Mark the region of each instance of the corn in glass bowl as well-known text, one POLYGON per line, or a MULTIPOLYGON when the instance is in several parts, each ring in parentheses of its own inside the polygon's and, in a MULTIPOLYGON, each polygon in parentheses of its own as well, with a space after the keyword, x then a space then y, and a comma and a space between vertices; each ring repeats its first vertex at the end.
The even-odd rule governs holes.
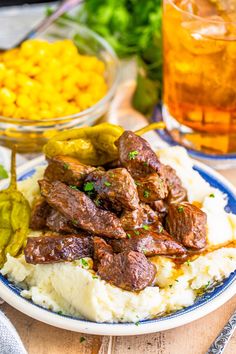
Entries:
POLYGON ((77 24, 68 23, 65 19, 52 26, 44 33, 39 37, 50 42, 57 40, 70 39, 76 44, 80 54, 83 54, 95 56, 103 62, 105 66, 105 78, 107 86, 107 91, 104 97, 92 106, 75 114, 56 118, 45 119, 47 118, 34 120, 0 116, 0 145, 10 147, 14 146, 18 152, 25 153, 40 152, 47 140, 59 132, 69 128, 82 127, 80 126, 91 125, 104 116, 108 110, 111 101, 115 93, 119 77, 119 63, 116 55, 110 45, 102 38, 92 31, 85 27, 77 24))

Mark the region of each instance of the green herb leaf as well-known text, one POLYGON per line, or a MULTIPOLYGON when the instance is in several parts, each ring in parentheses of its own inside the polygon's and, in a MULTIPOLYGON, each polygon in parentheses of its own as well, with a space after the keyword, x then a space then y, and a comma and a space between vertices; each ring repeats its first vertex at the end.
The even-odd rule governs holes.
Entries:
POLYGON ((81 262, 84 267, 88 267, 88 262, 83 258, 82 257, 81 262))
POLYGON ((78 221, 77 223, 77 220, 73 219, 72 222, 74 225, 77 225, 78 221))
POLYGON ((215 196, 212 192, 209 196, 209 197, 214 198, 215 198, 215 196))
POLYGON ((99 199, 95 199, 94 202, 97 207, 101 205, 101 201, 99 199))
POLYGON ((189 266, 190 266, 191 261, 189 260, 188 259, 185 263, 189 266))
POLYGON ((203 286, 203 288, 207 289, 211 283, 211 281, 208 281, 206 285, 203 286))
POLYGON ((139 235, 141 233, 139 231, 135 230, 134 231, 135 235, 139 235))
POLYGON ((148 198, 150 196, 150 192, 146 190, 145 190, 143 194, 144 198, 148 198))
POLYGON ((86 182, 84 186, 84 191, 87 192, 95 190, 94 189, 94 182, 86 182))
POLYGON ((131 234, 127 234, 127 238, 131 239, 131 234))
POLYGON ((179 282, 179 280, 177 279, 175 279, 175 282, 179 282))
POLYGON ((92 276, 93 279, 98 279, 98 276, 92 276))
POLYGON ((80 339, 80 343, 84 342, 86 339, 85 338, 81 336, 80 339))
POLYGON ((136 181, 135 182, 136 186, 140 186, 142 184, 140 182, 136 181))
POLYGON ((9 178, 8 177, 8 173, 7 172, 1 164, 0 166, 0 180, 3 179, 9 178))
POLYGON ((184 211, 184 207, 183 206, 179 206, 177 210, 178 210, 179 213, 182 213, 184 211))
POLYGON ((170 286, 169 284, 169 288, 172 288, 173 287, 172 283, 170 286))
POLYGON ((161 225, 159 225, 158 230, 159 233, 162 233, 164 229, 165 228, 161 225))
POLYGON ((149 163, 145 162, 142 164, 146 167, 149 165, 147 164, 149 163))
POLYGON ((70 185, 70 188, 76 190, 77 190, 77 187, 73 185, 70 185))
POLYGON ((59 315, 63 315, 63 312, 62 311, 58 311, 57 314, 59 315))
POLYGON ((141 227, 145 230, 149 230, 149 226, 148 225, 144 225, 141 227))
POLYGON ((65 163, 64 164, 63 166, 65 170, 68 170, 69 169, 69 165, 65 163))
POLYGON ((136 159, 134 158, 138 155, 138 151, 136 150, 132 150, 134 151, 129 152, 129 159, 131 160, 136 159))
POLYGON ((141 325, 140 324, 140 321, 138 321, 134 324, 137 326, 141 325))
POLYGON ((105 181, 104 184, 105 186, 110 187, 111 185, 111 183, 107 181, 105 181))

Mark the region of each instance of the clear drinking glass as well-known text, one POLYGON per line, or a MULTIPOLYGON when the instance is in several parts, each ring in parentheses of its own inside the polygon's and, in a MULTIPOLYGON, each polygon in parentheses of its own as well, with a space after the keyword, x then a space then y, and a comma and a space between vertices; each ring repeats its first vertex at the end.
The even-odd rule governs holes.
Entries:
POLYGON ((231 154, 236 153, 236 0, 164 0, 163 30, 164 46, 164 100, 163 111, 168 130, 175 140, 192 148, 206 153, 219 154, 231 154))

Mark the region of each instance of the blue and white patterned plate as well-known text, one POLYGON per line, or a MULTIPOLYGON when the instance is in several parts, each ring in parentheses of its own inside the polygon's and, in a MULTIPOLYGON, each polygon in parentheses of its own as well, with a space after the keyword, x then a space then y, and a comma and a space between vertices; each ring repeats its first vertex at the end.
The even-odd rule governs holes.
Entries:
MULTIPOLYGON (((77 319, 67 316, 57 314, 36 305, 30 300, 23 298, 20 294, 21 289, 12 284, 4 277, 0 275, 0 296, 8 303, 20 311, 36 319, 51 325, 69 330, 90 334, 107 335, 135 335, 156 332, 173 328, 189 323, 206 315, 218 308, 236 294, 236 271, 215 287, 207 290, 205 294, 198 298, 193 305, 163 317, 155 319, 142 321, 138 326, 132 323, 113 324, 109 323, 97 323, 85 320, 77 319)), ((210 168, 199 162, 195 161, 194 168, 209 184, 223 192, 228 197, 227 212, 231 212, 236 214, 236 189, 226 179, 210 168)), ((35 172, 36 167, 45 163, 44 158, 40 157, 27 163, 18 169, 18 180, 23 180, 32 176, 35 172)), ((0 189, 7 187, 5 182, 0 182, 0 189)))

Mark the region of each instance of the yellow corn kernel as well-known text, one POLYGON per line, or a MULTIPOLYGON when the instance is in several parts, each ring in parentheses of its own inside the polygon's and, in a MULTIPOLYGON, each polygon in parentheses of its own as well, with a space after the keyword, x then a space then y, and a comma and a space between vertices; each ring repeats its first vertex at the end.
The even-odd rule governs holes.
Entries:
POLYGON ((3 80, 6 74, 6 68, 5 64, 0 62, 0 82, 3 80))
POLYGON ((7 88, 3 87, 1 88, 0 89, 0 102, 7 105, 7 104, 11 104, 11 103, 15 102, 16 98, 16 94, 7 88))
POLYGON ((31 101, 29 97, 25 95, 21 94, 17 96, 16 102, 18 106, 22 108, 26 108, 31 105, 32 102, 31 101))
POLYGON ((14 117, 14 114, 16 109, 16 105, 12 103, 13 104, 8 105, 4 107, 3 106, 2 114, 3 116, 8 117, 14 117))

